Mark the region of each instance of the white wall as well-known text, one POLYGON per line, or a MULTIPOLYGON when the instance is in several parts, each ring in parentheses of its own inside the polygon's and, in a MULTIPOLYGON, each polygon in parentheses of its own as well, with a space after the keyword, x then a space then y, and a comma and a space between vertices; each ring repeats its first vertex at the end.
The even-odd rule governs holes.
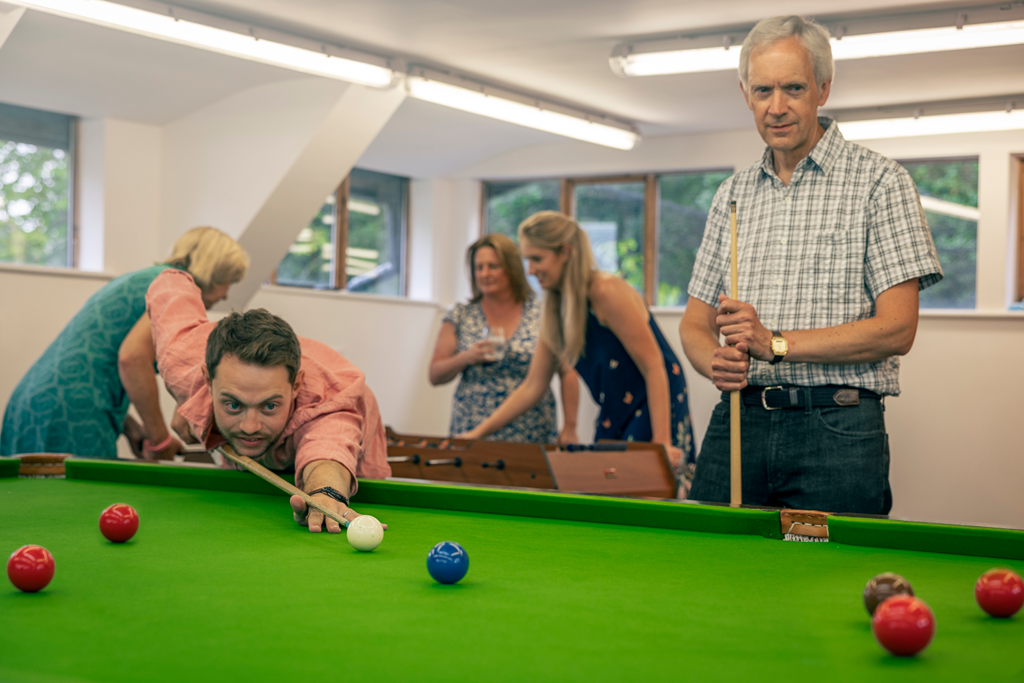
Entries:
POLYGON ((90 297, 110 280, 107 275, 40 268, 5 266, 0 269, 0 357, 4 358, 0 366, 0 415, 5 409, 12 391, 25 373, 90 297))
POLYGON ((107 119, 83 120, 81 127, 80 235, 80 262, 84 270, 123 273, 150 265, 160 257, 160 216, 161 190, 160 186, 161 132, 158 127, 107 119))

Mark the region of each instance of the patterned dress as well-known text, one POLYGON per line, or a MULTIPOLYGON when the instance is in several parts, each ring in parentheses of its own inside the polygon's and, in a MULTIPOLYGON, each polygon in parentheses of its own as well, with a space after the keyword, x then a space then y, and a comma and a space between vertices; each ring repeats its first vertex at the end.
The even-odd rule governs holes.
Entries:
MULTIPOLYGON (((497 362, 471 365, 464 370, 454 397, 450 433, 457 434, 474 428, 492 414, 526 376, 535 349, 539 341, 541 307, 535 296, 523 303, 522 317, 514 333, 507 338, 505 358, 497 362)), ((554 397, 549 389, 538 404, 500 430, 489 436, 487 440, 519 442, 552 443, 557 439, 554 397)), ((459 353, 484 339, 487 323, 480 302, 456 304, 444 319, 455 326, 459 353)))
MULTIPOLYGON (((575 368, 588 387, 600 409, 594 438, 631 441, 651 441, 652 431, 644 377, 616 335, 607 327, 600 323, 591 309, 588 313, 585 349, 575 368)), ((696 462, 688 402, 688 393, 681 365, 653 318, 649 316, 649 325, 664 357, 670 396, 672 443, 683 451, 682 469, 677 474, 680 484, 680 497, 684 497, 689 488, 696 462)))
POLYGON ((21 380, 10 397, 0 431, 0 456, 39 452, 65 453, 92 458, 117 458, 116 442, 129 406, 129 399, 118 374, 118 354, 122 341, 146 310, 145 295, 150 284, 168 265, 158 265, 116 278, 91 297, 21 380))

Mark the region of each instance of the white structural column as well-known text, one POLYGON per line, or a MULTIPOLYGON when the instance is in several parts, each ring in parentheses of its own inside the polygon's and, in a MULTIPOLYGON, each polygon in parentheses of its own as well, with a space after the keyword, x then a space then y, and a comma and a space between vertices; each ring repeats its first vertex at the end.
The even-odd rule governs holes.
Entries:
POLYGON ((228 304, 240 308, 255 294, 261 284, 274 270, 299 232, 315 217, 327 196, 348 175, 358 159, 390 118, 405 97, 404 91, 397 89, 382 91, 351 84, 346 90, 318 127, 295 161, 264 202, 238 239, 253 260, 246 281, 233 288, 228 304))
POLYGON ((167 256, 160 244, 160 167, 161 135, 158 127, 109 119, 83 119, 80 126, 79 159, 79 267, 83 270, 119 275, 151 265, 167 256))
POLYGON ((11 8, 7 11, 0 11, 0 46, 1 48, 18 23, 25 12, 25 8, 21 7, 6 6, 11 8))
POLYGON ((986 145, 981 148, 979 156, 979 181, 978 204, 981 215, 978 226, 977 257, 977 292, 976 307, 981 310, 1004 310, 1008 304, 1012 269, 1008 269, 1007 254, 1013 252, 1015 231, 1011 225, 1010 208, 1013 203, 1011 180, 1012 158, 996 145, 986 145))
POLYGON ((180 234, 197 225, 212 225, 237 238, 253 260, 246 280, 233 288, 224 308, 242 309, 276 267, 302 228, 306 227, 319 210, 326 196, 342 181, 406 96, 401 89, 378 90, 321 79, 304 79, 267 85, 240 93, 175 122, 164 128, 161 222, 164 252, 180 234))

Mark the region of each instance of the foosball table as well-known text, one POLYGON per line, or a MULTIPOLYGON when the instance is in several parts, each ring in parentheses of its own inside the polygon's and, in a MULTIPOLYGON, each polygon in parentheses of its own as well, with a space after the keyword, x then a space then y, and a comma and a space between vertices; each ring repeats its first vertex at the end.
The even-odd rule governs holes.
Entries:
POLYGON ((448 438, 401 434, 387 428, 388 460, 394 477, 398 478, 484 485, 532 488, 570 492, 662 498, 677 498, 678 484, 666 451, 661 444, 633 442, 599 442, 592 445, 560 448, 552 444, 532 444, 448 438))

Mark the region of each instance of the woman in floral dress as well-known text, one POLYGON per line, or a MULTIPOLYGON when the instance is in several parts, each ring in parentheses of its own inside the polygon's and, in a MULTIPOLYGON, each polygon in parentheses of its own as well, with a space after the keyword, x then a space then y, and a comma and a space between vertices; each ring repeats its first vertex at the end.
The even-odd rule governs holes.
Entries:
MULTIPOLYGON (((445 384, 462 373, 453 401, 451 435, 473 429, 484 420, 512 393, 525 377, 538 342, 541 308, 526 280, 519 251, 512 240, 502 234, 488 234, 468 249, 467 260, 471 274, 473 297, 467 304, 456 304, 444 319, 430 367, 430 382, 435 385, 445 384), (504 343, 488 341, 488 335, 493 339, 505 337, 504 343), (499 329, 503 334, 494 336, 499 329)), ((519 442, 552 443, 558 438, 554 396, 547 387, 535 404, 518 417, 488 436, 490 440, 519 442)), ((562 438, 574 442, 578 394, 578 381, 574 372, 568 368, 562 375, 562 391, 565 408, 565 427, 562 438)))

